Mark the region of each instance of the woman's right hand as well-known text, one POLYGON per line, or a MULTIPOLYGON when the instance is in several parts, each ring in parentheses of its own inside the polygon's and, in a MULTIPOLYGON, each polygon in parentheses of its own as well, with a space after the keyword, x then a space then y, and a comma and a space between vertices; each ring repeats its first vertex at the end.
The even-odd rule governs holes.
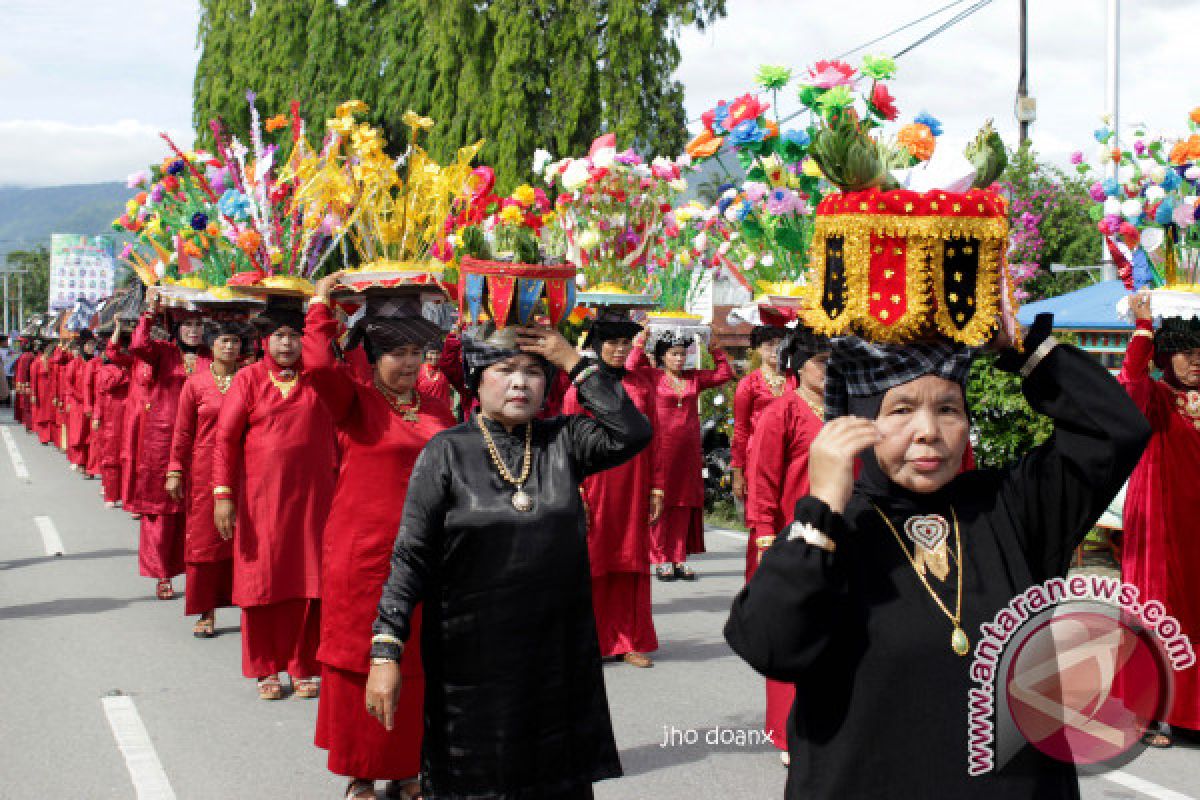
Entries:
POLYGON ((1152 321, 1153 317, 1151 307, 1151 297, 1150 292, 1144 289, 1130 296, 1129 305, 1136 321, 1152 321))
POLYGON ((874 421, 846 415, 826 424, 810 445, 809 464, 810 494, 824 502, 836 513, 843 513, 851 497, 855 478, 855 458, 863 451, 879 442, 881 437, 874 421))
POLYGON ((164 487, 166 492, 171 499, 177 502, 183 500, 182 481, 182 476, 172 474, 167 476, 164 487))
POLYGON ((745 502, 747 494, 747 487, 744 472, 741 468, 732 468, 732 493, 737 500, 745 502))
POLYGON ((234 501, 228 497, 217 497, 214 501, 214 523, 218 533, 224 541, 230 541, 233 537, 237 514, 234 501))
POLYGON ((365 698, 367 712, 378 720, 389 731, 393 730, 395 712, 398 702, 402 681, 399 662, 388 662, 379 664, 372 664, 366 683, 365 698))
POLYGON ((339 283, 342 272, 338 271, 323 277, 317 281, 314 291, 314 297, 327 301, 333 289, 337 287, 339 283))

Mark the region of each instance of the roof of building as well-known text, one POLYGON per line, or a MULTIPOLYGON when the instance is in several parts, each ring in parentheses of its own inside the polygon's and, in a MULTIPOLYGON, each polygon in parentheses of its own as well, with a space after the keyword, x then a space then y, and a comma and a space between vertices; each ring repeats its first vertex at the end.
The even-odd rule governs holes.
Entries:
POLYGON ((1116 308, 1117 300, 1129 293, 1121 280, 1108 280, 1059 296, 1025 305, 1018 310, 1018 321, 1023 325, 1030 325, 1037 314, 1047 312, 1055 314, 1054 325, 1055 329, 1086 330, 1129 330, 1134 326, 1117 316, 1116 308))

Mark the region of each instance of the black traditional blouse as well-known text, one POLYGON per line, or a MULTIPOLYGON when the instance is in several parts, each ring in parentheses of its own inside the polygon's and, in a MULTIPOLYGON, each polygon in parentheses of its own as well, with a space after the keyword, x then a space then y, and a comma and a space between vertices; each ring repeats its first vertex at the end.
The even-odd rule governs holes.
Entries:
MULTIPOLYGON (((501 798, 589 798, 593 781, 622 775, 611 725, 592 610, 585 519, 578 486, 586 476, 627 461, 648 445, 653 430, 614 378, 602 370, 591 370, 578 384, 578 396, 590 414, 533 421, 532 467, 524 489, 534 499, 533 511, 521 512, 512 505, 514 486, 502 480, 489 455, 476 418, 434 436, 419 457, 411 477, 404 512, 374 630, 405 641, 413 608, 423 602, 422 651, 426 677, 423 769, 424 796, 430 800, 501 798)), ((525 427, 511 431, 485 420, 500 455, 512 475, 521 474, 525 443, 525 427)), ((375 644, 373 656, 394 657, 387 644, 375 644)))
MULTIPOLYGON (((952 624, 925 589, 880 512, 901 532, 906 518, 915 513, 934 513, 959 520, 963 567, 962 627, 975 645, 981 627, 1017 594, 1036 583, 1067 573, 1073 552, 1135 466, 1148 438, 1148 424, 1107 371, 1081 350, 1061 344, 1049 352, 1023 382, 1030 406, 1055 420, 1054 435, 1010 469, 967 471, 936 494, 916 495, 889 483, 882 492, 857 487, 843 516, 810 495, 797 503, 794 522, 810 524, 837 542, 832 552, 780 534, 752 579, 735 600, 724 634, 734 650, 761 674, 797 685, 787 733, 791 760, 785 797, 806 800, 829 798, 968 798, 972 800, 1078 797, 1075 767, 1057 762, 1026 745, 1001 771, 980 777, 968 776, 968 705, 971 659, 951 650, 952 624)), ((951 612, 956 607, 954 568, 946 582, 929 581, 951 612)))

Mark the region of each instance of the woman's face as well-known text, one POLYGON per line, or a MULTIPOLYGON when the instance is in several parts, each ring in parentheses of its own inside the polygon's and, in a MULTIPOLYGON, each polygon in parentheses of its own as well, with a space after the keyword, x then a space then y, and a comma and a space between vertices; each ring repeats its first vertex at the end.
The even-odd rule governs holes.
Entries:
POLYGON ((969 435, 969 426, 962 389, 959 384, 936 376, 928 375, 889 390, 884 396, 876 424, 882 438, 873 450, 885 476, 907 490, 923 493, 934 492, 946 485, 960 470, 969 435))
POLYGON ((800 383, 806 389, 818 395, 823 395, 826 377, 826 369, 830 355, 829 351, 815 354, 806 360, 799 374, 800 383))
POLYGON ((600 346, 599 357, 606 365, 615 368, 623 368, 632 348, 632 338, 616 338, 602 341, 600 346))
POLYGON ((679 346, 674 346, 665 351, 663 358, 663 368, 672 373, 679 373, 683 371, 686 358, 686 348, 679 346))
POLYGON ((302 333, 289 326, 282 326, 275 331, 267 338, 267 350, 273 361, 281 368, 289 368, 295 365, 300 359, 302 352, 302 333))
POLYGON ((203 321, 198 318, 189 318, 181 322, 179 326, 179 338, 184 345, 191 347, 197 347, 201 345, 203 341, 203 321))
POLYGON ((1173 354, 1170 359, 1170 365, 1178 383, 1185 388, 1190 389, 1200 388, 1200 348, 1198 348, 1173 354))
POLYGON ((481 409, 485 415, 507 426, 523 424, 529 422, 541 408, 546 388, 546 376, 542 366, 534 356, 523 354, 493 364, 485 369, 481 376, 478 393, 481 409))
POLYGON ((386 388, 393 392, 404 393, 410 391, 415 386, 423 356, 422 348, 415 345, 402 345, 379 356, 375 364, 375 370, 379 380, 386 388))
POLYGON ((212 349, 214 359, 224 365, 230 366, 234 365, 241 354, 243 342, 240 336, 233 334, 221 334, 214 339, 212 349))
POLYGON ((779 340, 773 340, 759 345, 757 351, 760 357, 761 363, 772 369, 778 369, 779 365, 779 340))

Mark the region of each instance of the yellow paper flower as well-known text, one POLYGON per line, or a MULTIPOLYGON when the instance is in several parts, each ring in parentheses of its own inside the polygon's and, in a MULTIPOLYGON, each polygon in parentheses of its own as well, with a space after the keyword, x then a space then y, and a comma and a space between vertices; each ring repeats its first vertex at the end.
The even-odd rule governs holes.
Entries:
POLYGON ((350 117, 357 114, 362 114, 368 112, 369 108, 366 103, 360 100, 350 100, 342 103, 337 106, 334 114, 339 117, 350 117))
POLYGON ((432 118, 421 116, 412 110, 408 110, 402 115, 402 122, 415 130, 427 130, 432 128, 434 123, 432 118))
POLYGON ((810 158, 806 158, 802 165, 802 171, 806 176, 819 178, 822 177, 822 172, 814 159, 810 158))
POLYGON ((512 197, 523 207, 527 208, 535 202, 536 198, 535 190, 527 184, 523 184, 513 191, 512 197))
POLYGON ((518 206, 510 205, 502 209, 498 216, 499 220, 504 223, 514 225, 520 224, 524 216, 521 210, 518 206))

